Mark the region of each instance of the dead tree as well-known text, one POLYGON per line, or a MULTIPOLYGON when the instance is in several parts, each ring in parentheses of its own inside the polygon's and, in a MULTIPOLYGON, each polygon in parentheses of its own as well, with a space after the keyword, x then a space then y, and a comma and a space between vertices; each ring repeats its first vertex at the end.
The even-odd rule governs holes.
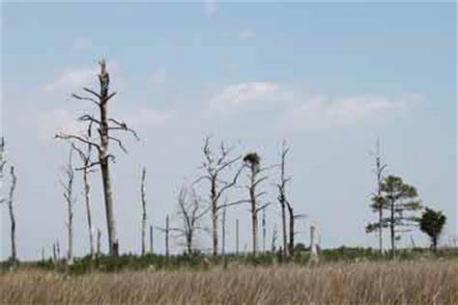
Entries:
POLYGON ((154 253, 153 240, 153 227, 151 224, 149 227, 150 244, 150 253, 152 254, 154 253))
POLYGON ((65 200, 65 202, 67 209, 67 223, 66 221, 67 229, 67 239, 68 244, 67 261, 70 265, 73 261, 73 203, 74 201, 73 190, 74 174, 72 162, 73 146, 70 151, 68 163, 65 167, 64 170, 65 177, 65 181, 61 181, 61 185, 63 186, 64 191, 63 195, 65 200))
POLYGON ((11 182, 7 204, 9 213, 10 221, 10 231, 11 253, 10 261, 14 265, 18 262, 17 258, 16 235, 16 222, 14 210, 14 197, 17 181, 17 177, 15 173, 15 169, 13 165, 10 168, 11 182))
POLYGON ((159 230, 164 233, 165 239, 165 255, 168 259, 170 253, 169 248, 169 240, 170 230, 171 232, 169 216, 170 215, 166 215, 165 226, 166 227, 155 227, 159 230))
POLYGON ((209 208, 211 217, 212 229, 212 252, 215 257, 218 253, 218 218, 220 210, 226 207, 236 205, 247 201, 244 200, 231 202, 223 204, 220 203, 221 196, 227 191, 236 186, 239 177, 243 168, 241 166, 230 181, 226 181, 224 177, 225 175, 235 163, 241 159, 241 155, 233 156, 234 146, 229 147, 223 142, 221 142, 218 154, 214 152, 211 147, 210 138, 206 137, 203 149, 204 159, 202 167, 204 174, 195 181, 197 182, 205 180, 209 183, 210 189, 210 193, 209 197, 210 203, 209 208))
MULTIPOLYGON (((1 189, 2 191, 4 174, 3 174, 5 166, 6 166, 6 162, 4 154, 5 154, 5 142, 3 137, 1 137, 0 140, 0 191, 1 189)), ((0 203, 4 202, 5 200, 4 198, 0 198, 0 203)))
POLYGON ((282 227, 283 249, 283 256, 285 257, 288 255, 292 256, 294 253, 295 241, 294 241, 296 232, 295 231, 295 220, 306 216, 303 214, 295 214, 293 207, 287 198, 286 193, 286 187, 291 178, 286 176, 286 158, 289 152, 289 148, 285 142, 283 142, 282 147, 280 169, 280 181, 277 185, 278 191, 279 189, 278 201, 280 204, 282 215, 282 227), (286 209, 288 213, 289 227, 289 231, 287 234, 286 223, 286 213, 286 209))
POLYGON ((226 253, 226 212, 227 208, 226 207, 223 209, 222 218, 222 256, 225 257, 226 253))
POLYGON ((142 256, 146 254, 146 223, 147 219, 146 204, 145 179, 146 181, 146 170, 144 167, 142 171, 141 182, 141 189, 140 187, 141 195, 142 214, 141 231, 141 252, 142 256))
POLYGON ((286 142, 283 142, 282 146, 281 159, 280 170, 281 168, 280 182, 277 186, 279 191, 278 200, 280 204, 281 210, 282 230, 283 250, 283 256, 286 257, 288 253, 288 246, 287 235, 288 235, 286 227, 286 207, 287 203, 286 190, 286 186, 290 179, 289 177, 286 177, 285 170, 285 164, 287 155, 289 151, 289 147, 286 144, 286 142))
POLYGON ((80 158, 82 165, 81 169, 83 181, 83 186, 84 190, 83 190, 85 201, 86 213, 88 229, 89 245, 90 255, 93 259, 95 255, 94 246, 94 242, 92 224, 92 217, 90 199, 90 193, 89 174, 91 171, 90 167, 91 161, 91 145, 86 145, 86 150, 85 152, 77 147, 76 145, 72 144, 73 149, 77 152, 80 158))
POLYGON ((239 255, 239 219, 236 219, 236 255, 239 255))
POLYGON ((203 211, 202 207, 197 197, 197 196, 193 190, 189 191, 187 187, 183 186, 180 191, 178 197, 178 210, 177 215, 180 221, 180 227, 170 228, 170 230, 178 233, 178 237, 184 239, 186 248, 187 255, 191 255, 193 251, 195 236, 198 230, 202 230, 201 224, 201 220, 207 211, 203 211))
POLYGON ((250 171, 249 178, 249 183, 247 187, 249 192, 249 199, 247 200, 250 204, 250 208, 252 224, 252 254, 255 255, 257 254, 258 246, 257 240, 258 234, 258 213, 267 207, 270 203, 260 204, 260 197, 266 194, 266 192, 258 192, 257 189, 260 184, 268 178, 267 176, 262 176, 262 172, 268 168, 261 168, 261 159, 257 153, 253 152, 254 153, 249 153, 243 158, 244 164, 248 167, 250 171))
POLYGON ((375 166, 376 164, 375 170, 377 185, 377 193, 373 196, 372 201, 372 208, 378 215, 378 224, 379 224, 377 228, 379 241, 379 251, 381 255, 383 252, 383 227, 384 229, 383 220, 384 216, 383 211, 385 208, 384 203, 382 199, 382 187, 384 176, 383 178, 383 173, 387 166, 387 165, 383 163, 380 150, 380 143, 378 138, 377 140, 377 144, 375 156, 375 166))
POLYGON ((266 209, 263 209, 262 216, 262 230, 263 252, 267 251, 266 250, 266 240, 267 234, 266 217, 266 209))
POLYGON ((275 253, 276 251, 276 247, 278 235, 278 233, 276 225, 274 225, 272 233, 271 250, 272 253, 275 253))
POLYGON ((97 229, 97 240, 96 253, 96 257, 100 257, 101 253, 101 238, 102 234, 100 229, 97 229))
POLYGON ((110 117, 108 113, 108 103, 117 93, 109 91, 110 78, 106 68, 106 64, 105 60, 100 60, 100 71, 98 75, 99 83, 99 91, 97 92, 88 88, 82 88, 89 95, 83 95, 72 94, 72 97, 80 101, 87 101, 96 105, 98 112, 98 117, 90 114, 86 114, 80 117, 79 121, 83 122, 88 124, 89 136, 82 136, 78 134, 66 134, 62 133, 55 136, 59 138, 82 144, 91 146, 96 151, 97 159, 92 161, 88 167, 100 166, 105 206, 108 237, 109 254, 113 256, 118 256, 119 243, 117 235, 113 203, 112 186, 110 172, 110 159, 114 160, 114 155, 110 153, 109 145, 114 142, 123 152, 128 152, 120 139, 112 134, 112 132, 121 131, 129 132, 138 139, 137 134, 123 122, 110 117), (98 135, 93 137, 92 129, 95 125, 98 135))
POLYGON ((300 219, 306 217, 306 215, 304 214, 295 214, 294 210, 292 206, 288 200, 286 200, 286 206, 288 211, 289 221, 289 234, 288 253, 290 257, 294 254, 295 244, 295 237, 296 233, 295 228, 295 220, 300 219))

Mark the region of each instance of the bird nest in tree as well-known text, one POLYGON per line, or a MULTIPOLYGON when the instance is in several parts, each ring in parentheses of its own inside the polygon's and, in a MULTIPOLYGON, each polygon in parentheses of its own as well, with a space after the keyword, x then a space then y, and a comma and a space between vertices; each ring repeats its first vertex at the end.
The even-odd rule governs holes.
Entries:
POLYGON ((243 159, 244 162, 247 162, 253 165, 259 165, 261 160, 260 156, 255 152, 250 153, 246 154, 244 158, 243 159))

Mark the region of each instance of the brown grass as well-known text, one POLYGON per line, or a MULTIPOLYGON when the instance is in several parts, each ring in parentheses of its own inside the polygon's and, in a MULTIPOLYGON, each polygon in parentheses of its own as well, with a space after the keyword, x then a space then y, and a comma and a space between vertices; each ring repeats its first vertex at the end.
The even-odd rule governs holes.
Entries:
POLYGON ((339 305, 355 305, 359 304, 376 305, 424 305, 433 304, 454 305, 458 304, 458 264, 450 262, 399 262, 385 263, 364 262, 351 264, 330 264, 314 267, 282 266, 265 267, 261 268, 232 266, 228 270, 156 272, 150 271, 104 274, 98 273, 80 276, 68 276, 51 272, 32 270, 9 273, 0 276, 0 303, 11 305, 19 304, 100 305, 162 304, 173 305, 221 304, 234 305, 286 305, 290 304, 339 305))

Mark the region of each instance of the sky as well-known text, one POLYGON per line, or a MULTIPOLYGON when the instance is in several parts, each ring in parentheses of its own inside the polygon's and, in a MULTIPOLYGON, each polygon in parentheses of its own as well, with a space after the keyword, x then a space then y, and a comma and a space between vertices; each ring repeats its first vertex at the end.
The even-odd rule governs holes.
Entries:
MULTIPOLYGON (((322 247, 357 246, 377 246, 376 234, 365 234, 365 225, 376 217, 369 208, 370 198, 376 187, 373 150, 379 137, 387 174, 399 175, 416 187, 424 204, 443 211, 449 220, 441 243, 449 244, 457 236, 456 169, 456 4, 336 3, 222 3, 209 1, 201 3, 158 3, 2 4, 2 65, 1 130, 7 141, 7 160, 16 167, 18 178, 16 201, 18 256, 25 260, 51 255, 51 245, 58 239, 63 253, 66 248, 65 206, 61 182, 69 148, 67 144, 53 138, 58 131, 77 132, 82 128, 75 120, 82 114, 93 111, 92 105, 71 99, 71 93, 80 93, 83 86, 96 87, 97 61, 106 57, 113 89, 119 93, 110 103, 112 114, 137 130, 140 142, 125 136, 128 155, 112 147, 118 158, 112 166, 115 206, 121 251, 138 253, 140 249, 140 222, 141 212, 139 183, 142 166, 147 168, 148 223, 163 227, 165 215, 174 215, 179 187, 199 177, 204 136, 210 135, 214 146, 223 140, 237 146, 236 154, 257 151, 266 166, 278 164, 282 140, 286 140, 291 148, 287 169, 291 178, 288 195, 297 212, 308 215, 297 223, 297 242, 309 243, 309 225, 318 226, 322 247)), ((235 250, 234 224, 238 218, 241 226, 241 249, 250 250, 248 206, 243 205, 227 210, 227 250, 235 250)), ((80 256, 89 250, 81 178, 77 172, 75 212, 75 253, 80 256)), ((274 202, 267 210, 268 246, 274 229, 280 230, 281 223, 275 184, 279 176, 278 169, 269 171, 270 180, 261 187, 268 192, 265 200, 274 202)), ((102 231, 103 245, 106 250, 106 231, 99 172, 90 176, 93 185, 92 200, 95 226, 102 231)), ((2 207, 2 258, 9 256, 9 220, 6 207, 2 207)), ((427 245, 427 238, 415 232, 403 235, 400 246, 427 245)), ((156 252, 164 252, 164 235, 156 229, 154 236, 156 252)), ((203 251, 210 248, 210 236, 202 231, 197 244, 203 251)), ((230 193, 231 198, 246 198, 244 189, 230 193)), ((180 242, 174 241, 172 253, 183 251, 180 242)), ((206 197, 203 184, 197 191, 206 197)), ((6 179, 3 192, 10 183, 6 179)))

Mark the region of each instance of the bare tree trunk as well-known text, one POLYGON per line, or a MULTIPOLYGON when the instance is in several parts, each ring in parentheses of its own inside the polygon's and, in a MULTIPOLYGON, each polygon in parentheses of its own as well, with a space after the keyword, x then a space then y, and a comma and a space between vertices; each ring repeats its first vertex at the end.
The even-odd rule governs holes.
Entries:
POLYGON ((73 194, 73 189, 74 175, 72 162, 73 146, 70 151, 69 160, 65 170, 65 176, 66 181, 62 183, 64 190, 64 196, 67 208, 67 235, 68 233, 67 240, 68 244, 67 261, 69 264, 73 264, 73 199, 74 201, 73 194))
POLYGON ((282 232, 283 246, 282 253, 283 251, 283 256, 286 257, 288 252, 287 234, 286 223, 286 218, 285 203, 283 203, 282 205, 281 203, 282 227, 282 232))
POLYGON ((149 227, 150 243, 150 253, 152 254, 154 253, 153 242, 153 227, 151 224, 149 227))
POLYGON ((87 219, 88 229, 89 243, 90 255, 93 259, 95 254, 94 249, 94 241, 93 237, 92 220, 90 202, 90 186, 88 180, 88 170, 84 168, 83 173, 83 178, 84 188, 85 200, 87 219))
POLYGON ((286 257, 290 253, 287 240, 286 215, 286 207, 287 203, 286 194, 286 185, 290 178, 286 178, 285 165, 286 167, 286 158, 289 151, 289 147, 287 147, 286 141, 283 141, 282 146, 280 167, 281 171, 280 183, 277 185, 279 192, 278 200, 280 204, 281 208, 282 226, 283 252, 283 257, 286 257))
POLYGON ((236 254, 239 255, 239 219, 236 219, 236 254))
MULTIPOLYGON (((382 164, 382 161, 380 149, 380 143, 378 138, 377 140, 376 165, 377 183, 377 196, 380 198, 382 190, 381 187, 382 189, 383 172, 386 167, 386 164, 382 164)), ((378 208, 379 226, 378 230, 379 236, 379 250, 380 254, 383 254, 383 205, 380 204, 378 208)))
POLYGON ((222 256, 225 257, 226 251, 226 208, 223 209, 222 222, 222 256))
POLYGON ((211 185, 212 183, 211 190, 211 199, 212 205, 211 209, 212 215, 211 213, 212 221, 212 241, 213 245, 212 252, 213 256, 217 256, 218 252, 218 201, 216 197, 216 177, 212 180, 211 185))
POLYGON ((96 256, 99 257, 100 257, 101 251, 101 234, 102 234, 100 229, 97 229, 97 239, 96 256))
POLYGON ((15 174, 15 170, 14 166, 11 166, 10 170, 11 178, 11 184, 8 201, 8 207, 10 219, 11 229, 10 233, 11 245, 11 261, 13 265, 15 265, 17 261, 16 237, 16 223, 13 205, 14 203, 14 194, 16 187, 17 182, 17 178, 15 174))
MULTIPOLYGON (((258 228, 257 209, 257 205, 255 192, 255 188, 250 186, 250 194, 251 208, 252 228, 252 254, 255 256, 257 253, 257 244, 258 228)), ((252 177, 252 180, 251 185, 253 186, 254 184, 254 177, 252 177)))
POLYGON ((142 232, 141 237, 141 254, 145 256, 146 250, 146 223, 147 219, 146 206, 145 182, 146 176, 146 170, 144 167, 142 171, 141 186, 141 192, 142 212, 142 219, 141 228, 142 232))
POLYGON ((290 256, 293 256, 294 252, 295 240, 294 242, 295 232, 295 228, 294 230, 295 224, 295 216, 293 210, 293 208, 289 205, 288 204, 289 220, 289 240, 288 251, 290 256))
POLYGON ((266 211, 264 208, 262 216, 262 227, 263 245, 263 252, 267 251, 266 250, 266 236, 267 232, 266 225, 266 211))
POLYGON ((395 231, 395 206, 394 201, 392 198, 390 203, 391 207, 390 224, 390 228, 391 246, 391 255, 394 259, 396 250, 395 247, 395 238, 396 240, 395 231))
POLYGON ((166 218, 165 239, 166 255, 167 259, 169 256, 169 233, 170 229, 169 220, 169 215, 167 215, 166 218))

